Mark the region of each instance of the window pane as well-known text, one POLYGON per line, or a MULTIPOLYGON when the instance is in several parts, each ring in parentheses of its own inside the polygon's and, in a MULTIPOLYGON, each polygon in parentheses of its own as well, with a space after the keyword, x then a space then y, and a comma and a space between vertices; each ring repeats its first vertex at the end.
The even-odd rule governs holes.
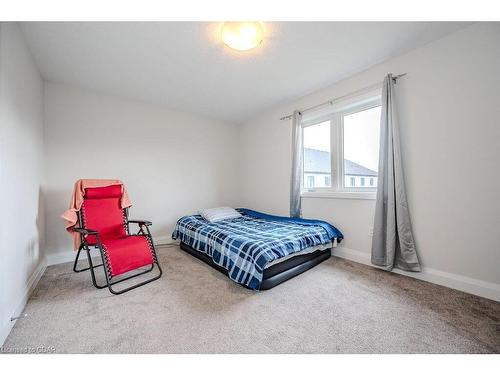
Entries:
POLYGON ((304 128, 303 130, 304 150, 304 187, 310 189, 324 187, 331 187, 331 168, 330 127, 330 122, 327 121, 322 123, 304 128))
POLYGON ((380 124, 381 106, 343 116, 344 132, 344 186, 347 187, 373 188, 377 186, 378 163, 379 143, 380 133, 379 135, 380 124), (369 184, 364 183, 369 179, 369 184))

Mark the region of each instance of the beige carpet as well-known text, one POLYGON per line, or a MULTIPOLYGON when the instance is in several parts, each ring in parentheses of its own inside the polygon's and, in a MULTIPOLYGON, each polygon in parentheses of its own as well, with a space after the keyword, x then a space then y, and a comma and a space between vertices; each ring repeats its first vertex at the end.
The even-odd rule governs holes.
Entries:
POLYGON ((70 263, 49 267, 24 310, 29 315, 17 322, 3 348, 54 347, 57 353, 483 353, 500 352, 500 304, 492 301, 336 258, 332 258, 313 269, 269 291, 256 292, 245 289, 176 247, 159 249, 164 276, 158 281, 120 296, 113 296, 106 290, 95 290, 91 284, 89 274, 74 274, 70 263))

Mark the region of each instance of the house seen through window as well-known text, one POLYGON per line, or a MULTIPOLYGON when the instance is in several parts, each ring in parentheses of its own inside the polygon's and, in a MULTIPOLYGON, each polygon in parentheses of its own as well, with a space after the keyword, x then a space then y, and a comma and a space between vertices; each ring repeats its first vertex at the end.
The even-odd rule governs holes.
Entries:
POLYGON ((311 191, 315 190, 352 191, 373 191, 377 185, 380 120, 381 110, 379 96, 374 95, 370 100, 364 98, 357 103, 354 99, 346 106, 321 117, 321 121, 307 121, 303 123, 303 187, 311 191))

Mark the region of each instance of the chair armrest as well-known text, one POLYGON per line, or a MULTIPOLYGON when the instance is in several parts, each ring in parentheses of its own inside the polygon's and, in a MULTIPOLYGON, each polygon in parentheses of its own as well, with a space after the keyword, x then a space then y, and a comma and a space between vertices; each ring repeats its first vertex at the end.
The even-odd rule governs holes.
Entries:
POLYGON ((152 224, 152 222, 151 221, 143 220, 128 220, 128 223, 135 223, 139 225, 151 226, 152 224))
POLYGON ((73 228, 74 231, 84 235, 98 235, 98 231, 97 230, 81 228, 76 227, 78 228, 73 228))

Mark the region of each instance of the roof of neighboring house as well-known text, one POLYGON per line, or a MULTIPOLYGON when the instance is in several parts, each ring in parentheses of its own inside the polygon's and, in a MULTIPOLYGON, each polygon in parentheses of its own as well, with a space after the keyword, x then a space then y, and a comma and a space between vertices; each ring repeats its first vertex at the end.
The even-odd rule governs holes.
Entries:
MULTIPOLYGON (((330 153, 325 151, 318 150, 314 149, 306 148, 304 150, 304 170, 308 172, 319 173, 330 173, 330 153)), ((360 176, 377 176, 377 172, 351 161, 347 159, 344 159, 345 165, 344 164, 345 171, 345 175, 360 176)))

